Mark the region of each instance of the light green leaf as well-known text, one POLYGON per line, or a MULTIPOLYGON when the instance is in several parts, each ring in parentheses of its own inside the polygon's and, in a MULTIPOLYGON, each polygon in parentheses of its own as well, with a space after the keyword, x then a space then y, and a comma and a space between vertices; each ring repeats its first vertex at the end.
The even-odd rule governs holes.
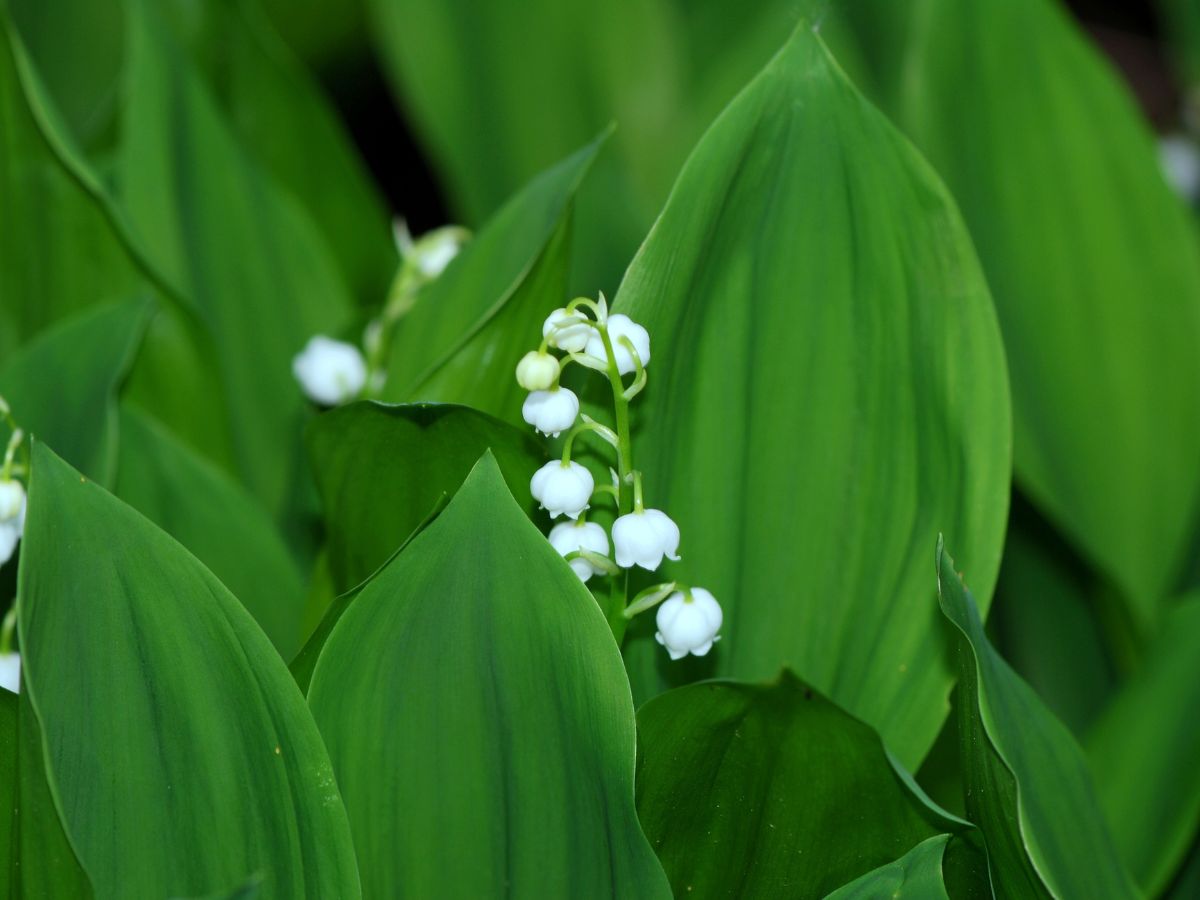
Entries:
POLYGON ((884 83, 897 86, 896 116, 946 180, 963 210, 991 285, 1008 352, 1014 409, 1015 477, 1023 491, 1097 569, 1108 574, 1129 594, 1136 625, 1148 630, 1176 586, 1200 491, 1200 250, 1185 210, 1163 180, 1154 143, 1127 89, 1057 2, 1049 0, 933 0, 922 5, 908 59, 884 83))
POLYGON ((987 848, 993 884, 998 897, 1131 898, 1139 896, 1106 828, 1083 754, 1073 737, 993 649, 984 632, 979 612, 939 537, 937 552, 938 585, 942 612, 962 634, 959 650, 960 730, 968 818, 981 828, 987 848))
POLYGON ((969 827, 937 810, 895 766, 876 733, 785 671, 776 682, 766 684, 714 681, 680 688, 651 700, 638 711, 639 757, 636 800, 643 827, 665 868, 677 897, 758 896, 818 897, 902 855, 921 842, 947 830, 969 827))
POLYGON ((392 405, 361 401, 327 412, 313 420, 306 433, 309 452, 324 511, 333 588, 339 594, 357 585, 383 565, 407 537, 424 521, 441 497, 454 495, 483 452, 491 449, 511 491, 524 509, 532 513, 534 505, 529 486, 533 473, 544 463, 544 451, 529 429, 520 430, 474 409, 447 404, 392 405))
POLYGON ((302 472, 298 439, 306 404, 290 370, 292 359, 314 333, 334 334, 345 324, 351 308, 350 297, 327 247, 302 208, 243 153, 211 98, 147 0, 127 0, 126 9, 129 18, 127 96, 118 169, 120 193, 154 261, 195 302, 213 334, 217 363, 229 405, 236 456, 242 479, 277 518, 295 510, 302 472))
POLYGON ((854 715, 875 727, 904 764, 914 768, 939 732, 953 678, 944 629, 919 559, 945 523, 956 522, 987 599, 998 567, 1009 489, 1009 412, 1003 353, 987 289, 954 205, 929 167, 846 80, 816 34, 803 27, 708 131, 685 167, 661 216, 627 273, 613 307, 649 328, 653 353, 635 441, 649 506, 665 509, 682 527, 681 561, 670 575, 711 589, 726 609, 725 638, 695 670, 671 667, 646 628, 626 652, 636 695, 647 696, 688 675, 711 673, 750 679, 770 677, 782 662, 854 715))
POLYGON ((927 838, 899 859, 875 869, 852 882, 827 895, 826 900, 900 900, 905 897, 914 900, 949 900, 943 880, 942 859, 951 835, 942 834, 927 838))
POLYGON ((1163 619, 1161 631, 1147 649, 1143 668, 1127 683, 1090 732, 1085 745, 1101 803, 1121 856, 1143 890, 1150 896, 1160 895, 1195 839, 1200 821, 1200 719, 1193 713, 1200 708, 1200 596, 1194 595, 1178 603, 1163 619))
POLYGON ((613 639, 595 601, 512 498, 490 453, 480 461, 445 511, 361 591, 331 634, 313 675, 308 701, 326 739, 354 832, 366 897, 485 896, 502 889, 513 896, 670 897, 666 880, 639 827, 633 801, 634 715, 628 686, 613 639))
POLYGON ((125 406, 121 411, 119 461, 115 493, 194 553, 244 604, 284 659, 290 659, 301 644, 301 615, 305 592, 301 574, 267 513, 239 484, 184 444, 156 420, 135 407, 125 406))
POLYGON ((117 464, 116 393, 128 370, 148 319, 150 307, 145 299, 87 309, 41 333, 0 369, 0 393, 7 401, 20 428, 53 446, 88 476, 110 486, 115 476, 117 464))
POLYGON ((27 520, 19 574, 19 632, 24 664, 22 691, 27 691, 42 730, 48 774, 68 836, 100 897, 196 895, 224 889, 262 871, 266 894, 282 897, 358 897, 359 890, 348 826, 326 752, 301 695, 274 649, 237 600, 194 557, 137 513, 78 474, 39 442, 35 444, 27 520))

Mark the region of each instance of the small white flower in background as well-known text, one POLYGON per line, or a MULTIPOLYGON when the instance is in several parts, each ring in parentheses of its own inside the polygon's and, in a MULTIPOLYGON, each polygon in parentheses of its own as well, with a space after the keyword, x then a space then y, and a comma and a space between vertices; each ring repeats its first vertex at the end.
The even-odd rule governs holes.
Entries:
POLYGON ((12 556, 23 533, 26 508, 26 493, 19 481, 0 481, 0 565, 6 563, 12 556))
POLYGON ((539 351, 530 351, 523 356, 516 367, 516 378, 520 386, 528 391, 543 391, 551 388, 559 376, 561 367, 557 358, 547 353, 539 351))
POLYGON ((665 513, 656 509, 646 509, 621 516, 614 523, 612 532, 616 563, 623 568, 630 568, 637 565, 651 571, 656 570, 661 564, 664 556, 671 560, 678 560, 677 550, 680 540, 680 529, 665 513))
POLYGON ((14 652, 0 654, 0 687, 13 693, 19 693, 20 679, 20 655, 14 652))
POLYGON ((1168 182, 1177 193, 1191 203, 1200 199, 1200 147, 1190 138, 1180 133, 1163 137, 1159 142, 1159 147, 1161 163, 1168 182))
POLYGON ((561 460, 552 460, 539 469, 531 479, 531 493, 553 519, 563 514, 574 520, 587 508, 594 488, 594 481, 590 471, 575 461, 564 464, 561 460))
POLYGON ((351 400, 363 389, 367 375, 367 365, 361 351, 353 345, 319 335, 311 338, 302 352, 293 359, 293 373, 308 397, 319 405, 332 406, 351 400))
POLYGON ((558 387, 550 390, 539 390, 531 392, 523 404, 522 414, 525 421, 543 434, 553 437, 558 437, 560 433, 573 427, 579 412, 580 406, 577 396, 569 389, 558 387))
MULTIPOLYGON (((635 372, 636 368, 632 354, 621 338, 628 338, 636 351, 643 367, 650 362, 650 341, 648 331, 623 314, 616 314, 608 317, 606 325, 619 373, 625 375, 635 372)), ((607 356, 602 339, 598 331, 593 328, 593 334, 589 336, 586 346, 585 354, 607 366, 607 356)))
POLYGON ((564 351, 577 353, 582 351, 587 347, 589 339, 594 335, 598 338, 598 334, 593 326, 583 316, 576 314, 569 314, 565 308, 560 308, 553 311, 543 324, 543 336, 551 346, 564 351))
MULTIPOLYGON (((557 552, 564 557, 570 553, 580 550, 587 550, 605 557, 609 552, 608 537, 603 527, 595 523, 575 522, 565 522, 554 526, 549 533, 548 540, 557 552)), ((569 566, 584 583, 594 574, 602 574, 604 570, 595 566, 582 556, 569 560, 569 566)))
POLYGON ((469 238, 469 233, 466 229, 456 226, 447 226, 433 230, 414 240, 404 219, 399 218, 393 221, 393 229, 396 245, 403 258, 412 262, 425 279, 430 280, 437 278, 457 255, 469 238))
POLYGON ((718 637, 723 618, 721 607, 710 592, 701 588, 693 588, 688 592, 676 592, 666 599, 659 608, 656 618, 657 629, 656 640, 667 649, 672 660, 677 660, 691 653, 696 656, 706 655, 718 637))

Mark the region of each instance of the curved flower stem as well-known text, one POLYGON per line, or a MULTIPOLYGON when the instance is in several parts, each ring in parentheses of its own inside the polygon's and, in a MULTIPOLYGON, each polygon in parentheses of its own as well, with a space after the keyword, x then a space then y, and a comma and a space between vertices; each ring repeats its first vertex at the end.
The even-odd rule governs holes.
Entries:
POLYGON ((5 616, 0 627, 0 654, 7 654, 12 652, 12 642, 16 627, 17 621, 17 608, 14 604, 5 616))
POLYGON ((620 344, 628 350, 635 365, 635 379, 623 393, 624 398, 628 402, 638 395, 645 388, 648 378, 644 365, 631 339, 627 336, 621 336, 620 344))
POLYGON ((16 452, 24 437, 24 431, 14 425, 14 427, 5 452, 2 467, 0 467, 0 482, 10 480, 14 469, 15 456, 16 452))
POLYGON ((624 619, 629 619, 655 606, 664 600, 672 593, 684 587, 676 582, 668 582, 652 586, 640 592, 623 612, 624 619))
POLYGON ((588 432, 595 432, 607 442, 619 450, 619 443, 617 434, 607 427, 584 415, 584 421, 572 428, 565 439, 562 457, 563 464, 569 463, 574 440, 581 434, 588 432))
MULTIPOLYGON (((591 311, 595 316, 598 323, 603 323, 606 318, 606 310, 588 297, 578 297, 570 302, 566 308, 567 315, 573 315, 578 308, 585 307, 591 311)), ((588 321, 585 317, 584 321, 588 321)))

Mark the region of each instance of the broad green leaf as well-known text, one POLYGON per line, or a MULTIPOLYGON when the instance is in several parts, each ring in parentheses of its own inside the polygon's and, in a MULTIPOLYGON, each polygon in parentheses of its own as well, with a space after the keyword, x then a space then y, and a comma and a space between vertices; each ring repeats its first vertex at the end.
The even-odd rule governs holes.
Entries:
POLYGON ((491 449, 510 489, 523 508, 532 513, 534 505, 529 486, 533 473, 544 463, 545 453, 529 429, 518 429, 474 409, 447 404, 390 404, 359 402, 331 410, 314 419, 306 432, 309 455, 323 506, 333 587, 339 594, 357 585, 378 569, 425 519, 440 498, 454 494, 482 454, 491 449))
POLYGON ((897 86, 896 117, 945 179, 963 210, 993 292, 1009 360, 1013 396, 1015 477, 1024 492, 1096 568, 1108 574, 1129 596, 1137 627, 1151 628, 1162 603, 1175 590, 1200 491, 1200 250, 1184 208, 1162 178, 1156 148, 1127 90, 1056 2, 1049 0, 931 0, 921 8, 907 59, 884 83, 897 86))
POLYGON ((893 861, 929 837, 967 826, 944 815, 913 789, 911 780, 899 772, 876 733, 785 671, 775 682, 761 685, 719 680, 679 688, 650 701, 638 711, 639 757, 636 804, 645 832, 664 866, 677 897, 758 896, 820 897, 873 869, 893 861))
POLYGON ((983 831, 996 896, 1020 898, 1045 897, 1130 898, 1139 896, 1104 822, 1083 753, 1071 735, 993 649, 984 632, 979 611, 939 538, 937 550, 937 577, 942 612, 959 631, 960 729, 968 817, 983 831))
POLYGON ((596 603, 510 495, 494 458, 485 454, 444 512, 362 590, 332 632, 314 671, 308 699, 331 754, 354 834, 366 897, 487 897, 500 889, 513 896, 670 897, 667 882, 638 824, 633 793, 635 724, 629 688, 613 638, 596 603))
POLYGON ((117 462, 116 394, 131 364, 148 319, 149 304, 143 299, 98 307, 81 312, 43 332, 0 368, 0 394, 6 399, 20 428, 53 445, 86 475, 109 486, 115 477, 117 462))
POLYGON ((999 563, 1009 491, 1009 412, 1003 353, 986 286, 953 203, 927 165, 847 81, 816 34, 803 27, 706 133, 683 170, 664 211, 627 273, 613 307, 649 328, 652 347, 648 389, 640 398, 635 465, 645 473, 647 505, 665 509, 682 527, 681 561, 669 574, 710 589, 726 609, 725 638, 695 670, 669 665, 645 625, 626 653, 636 696, 650 696, 694 671, 761 680, 785 663, 845 709, 875 727, 904 764, 914 769, 940 730, 953 677, 946 638, 920 558, 945 523, 956 523, 988 599, 999 563))
POLYGON ((295 512, 303 468, 298 439, 306 403, 292 375, 291 361, 313 333, 336 333, 350 314, 351 299, 325 243, 303 209, 242 151, 220 114, 218 108, 148 0, 128 0, 127 98, 118 164, 121 196, 155 263, 195 302, 213 335, 217 363, 229 405, 235 451, 242 479, 276 517, 295 512))
POLYGON ((1125 686, 1092 729, 1085 744, 1101 803, 1121 856, 1143 890, 1150 896, 1160 895, 1191 845, 1200 825, 1200 721, 1194 713, 1200 709, 1200 596, 1194 595, 1178 603, 1164 618, 1160 634, 1148 647, 1143 667, 1125 686))
POLYGON ((285 665, 241 604, 188 552, 136 512, 78 474, 39 442, 35 444, 19 584, 19 631, 24 665, 22 691, 28 693, 42 731, 47 769, 70 841, 101 897, 197 896, 241 883, 251 874, 263 873, 265 894, 282 897, 358 897, 359 889, 347 820, 321 738, 285 665))
POLYGON ((0 690, 0 873, 8 873, 0 877, 0 896, 6 899, 17 894, 12 887, 17 835, 16 818, 19 806, 18 795, 18 695, 6 690, 0 690))
POLYGON ((573 197, 605 139, 603 135, 530 182, 500 210, 436 280, 420 292, 416 306, 398 323, 388 362, 388 380, 383 392, 386 399, 466 402, 489 413, 519 422, 523 394, 513 375, 521 355, 541 342, 541 326, 549 312, 567 303, 567 262, 569 253, 573 197))
POLYGON ((134 407, 125 406, 120 413, 120 440, 115 494, 193 552, 242 602, 286 661, 298 650, 301 640, 301 614, 305 591, 300 573, 268 514, 239 484, 184 444, 155 419, 134 407))
POLYGON ((901 900, 906 897, 915 900, 949 900, 943 880, 942 859, 951 835, 943 834, 928 838, 898 859, 873 870, 852 882, 827 895, 826 900, 901 900))

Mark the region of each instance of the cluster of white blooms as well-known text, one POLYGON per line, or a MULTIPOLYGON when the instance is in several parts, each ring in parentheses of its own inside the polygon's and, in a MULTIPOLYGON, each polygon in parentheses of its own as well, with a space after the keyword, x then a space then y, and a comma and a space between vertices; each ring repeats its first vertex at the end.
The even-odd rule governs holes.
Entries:
MULTIPOLYGON (((11 435, 0 468, 0 567, 13 557, 24 530, 27 501, 25 487, 15 478, 18 473, 27 473, 27 467, 16 465, 15 455, 24 438, 24 433, 16 424, 6 401, 0 396, 0 417, 11 429, 11 435)), ((19 689, 20 675, 20 655, 10 651, 16 624, 16 610, 15 605, 8 613, 0 626, 0 687, 16 693, 19 689)))
MULTIPOLYGON (((596 303, 584 297, 553 311, 543 323, 541 347, 523 355, 516 368, 516 380, 529 394, 522 407, 523 419, 541 433, 554 438, 567 431, 562 457, 546 463, 533 475, 530 492, 552 519, 567 518, 552 527, 548 539, 582 581, 639 567, 654 572, 667 560, 679 561, 680 529, 664 511, 643 506, 642 474, 633 468, 627 404, 646 386, 651 340, 646 329, 623 314, 609 314, 603 294, 596 303), (558 384, 564 368, 571 363, 604 374, 612 387, 617 426, 614 430, 580 413, 580 401, 574 392, 558 384), (575 436, 591 431, 616 448, 619 471, 613 471, 613 485, 597 487, 591 471, 570 457, 575 436), (598 524, 586 521, 586 513, 598 493, 614 497, 619 514, 609 534, 598 524), (623 378, 635 376, 628 385, 623 378)), ((709 591, 672 582, 645 590, 623 609, 626 619, 661 603, 657 616, 657 639, 674 659, 705 655, 717 640, 722 621, 721 607, 709 591)))

